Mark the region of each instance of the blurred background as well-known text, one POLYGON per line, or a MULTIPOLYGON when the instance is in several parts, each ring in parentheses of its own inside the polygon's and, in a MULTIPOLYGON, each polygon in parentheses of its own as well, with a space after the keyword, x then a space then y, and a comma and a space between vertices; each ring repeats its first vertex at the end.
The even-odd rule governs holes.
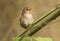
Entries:
MULTIPOLYGON (((60 3, 60 0, 0 0, 0 41, 13 41, 11 40, 19 34, 22 33, 25 29, 20 26, 20 21, 19 23, 20 18, 23 8, 29 6, 27 7, 32 7, 32 13, 35 20, 42 16, 43 15, 47 12, 54 8, 56 5, 60 3)), ((53 41, 60 41, 60 18, 59 20, 60 17, 58 17, 58 18, 50 23, 42 29, 32 36, 39 37, 37 36, 44 37, 49 37, 53 38, 53 41)))

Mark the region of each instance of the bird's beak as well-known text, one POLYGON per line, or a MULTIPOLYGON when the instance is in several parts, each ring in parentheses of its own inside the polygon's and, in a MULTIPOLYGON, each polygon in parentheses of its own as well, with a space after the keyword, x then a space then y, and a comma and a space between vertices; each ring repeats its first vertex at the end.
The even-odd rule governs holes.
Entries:
POLYGON ((30 8, 29 10, 30 12, 32 8, 30 8))

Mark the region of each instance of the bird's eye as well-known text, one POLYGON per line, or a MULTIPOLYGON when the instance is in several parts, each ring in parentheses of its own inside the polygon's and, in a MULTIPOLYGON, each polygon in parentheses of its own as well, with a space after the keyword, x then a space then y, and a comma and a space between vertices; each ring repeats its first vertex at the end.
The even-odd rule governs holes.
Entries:
POLYGON ((28 10, 27 8, 26 10, 28 10))

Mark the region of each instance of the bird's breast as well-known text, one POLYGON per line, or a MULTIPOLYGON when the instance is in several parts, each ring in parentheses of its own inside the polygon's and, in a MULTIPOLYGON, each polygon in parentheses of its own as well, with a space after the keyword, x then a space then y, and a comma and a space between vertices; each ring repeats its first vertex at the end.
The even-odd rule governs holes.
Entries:
POLYGON ((28 22, 30 24, 32 24, 33 20, 32 14, 25 14, 24 17, 28 22))
POLYGON ((26 19, 32 18, 32 14, 24 14, 24 17, 28 18, 26 19))

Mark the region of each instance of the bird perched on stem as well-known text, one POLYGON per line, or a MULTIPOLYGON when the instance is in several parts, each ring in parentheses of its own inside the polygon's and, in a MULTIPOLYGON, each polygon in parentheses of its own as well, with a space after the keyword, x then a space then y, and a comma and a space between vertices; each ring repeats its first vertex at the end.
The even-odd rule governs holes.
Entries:
POLYGON ((25 7, 22 12, 20 20, 20 24, 22 27, 26 29, 29 25, 33 23, 34 20, 32 14, 31 13, 31 9, 33 8, 25 7))

